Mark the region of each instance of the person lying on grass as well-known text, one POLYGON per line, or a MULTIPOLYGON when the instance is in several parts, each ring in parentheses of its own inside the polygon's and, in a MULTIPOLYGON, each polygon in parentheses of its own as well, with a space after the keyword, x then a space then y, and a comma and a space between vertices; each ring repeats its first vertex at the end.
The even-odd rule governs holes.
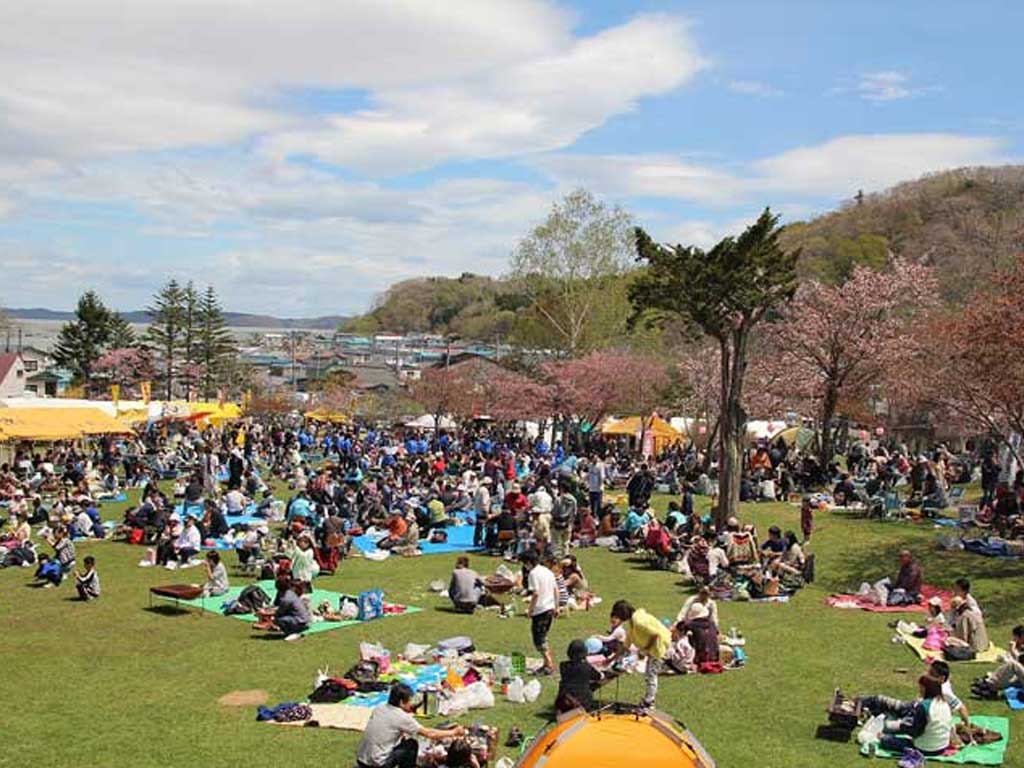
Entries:
POLYGON ((289 575, 277 578, 276 587, 275 608, 258 611, 260 620, 252 626, 254 630, 282 632, 288 642, 296 640, 310 627, 312 620, 307 604, 302 600, 303 586, 301 582, 295 582, 289 575))

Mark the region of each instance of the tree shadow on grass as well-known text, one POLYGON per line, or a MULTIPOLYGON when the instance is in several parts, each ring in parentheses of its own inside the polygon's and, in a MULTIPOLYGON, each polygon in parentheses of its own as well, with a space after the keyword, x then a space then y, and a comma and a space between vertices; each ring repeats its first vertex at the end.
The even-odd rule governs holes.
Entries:
POLYGON ((923 539, 918 541, 893 541, 868 545, 831 553, 826 562, 819 561, 819 584, 835 592, 855 592, 862 582, 872 583, 898 572, 898 554, 905 549, 911 551, 921 566, 925 583, 950 591, 955 580, 964 576, 972 582, 972 592, 978 592, 986 617, 991 617, 994 623, 1019 618, 1021 604, 1024 599, 1024 586, 1020 579, 1024 572, 1024 563, 980 556, 966 552, 944 550, 937 547, 934 540, 923 539))

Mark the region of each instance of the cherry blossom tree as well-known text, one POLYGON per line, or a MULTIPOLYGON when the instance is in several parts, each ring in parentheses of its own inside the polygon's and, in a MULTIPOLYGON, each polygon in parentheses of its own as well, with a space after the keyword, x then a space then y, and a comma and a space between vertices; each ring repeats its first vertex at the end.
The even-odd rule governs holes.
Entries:
POLYGON ((902 375, 894 376, 890 386, 897 404, 930 411, 965 427, 990 434, 1009 446, 1019 461, 1023 459, 1010 437, 1013 433, 1024 434, 1024 332, 1024 258, 1022 254, 1012 269, 997 275, 992 288, 981 289, 971 296, 964 307, 933 315, 928 322, 920 324, 910 339, 910 349, 902 375))
POLYGON ((129 347, 110 350, 97 359, 90 372, 94 377, 105 379, 110 383, 119 385, 126 390, 130 387, 135 387, 142 381, 151 379, 154 374, 154 367, 152 357, 146 348, 129 347))
POLYGON ((780 308, 781 320, 765 326, 762 338, 766 354, 762 373, 767 393, 773 390, 794 409, 815 412, 821 431, 819 458, 823 465, 834 458, 837 433, 836 416, 841 402, 865 402, 872 394, 872 390, 891 369, 898 369, 908 349, 909 332, 922 313, 937 305, 937 284, 930 268, 897 258, 883 272, 857 265, 846 282, 835 286, 811 280, 801 285, 794 300, 780 308))

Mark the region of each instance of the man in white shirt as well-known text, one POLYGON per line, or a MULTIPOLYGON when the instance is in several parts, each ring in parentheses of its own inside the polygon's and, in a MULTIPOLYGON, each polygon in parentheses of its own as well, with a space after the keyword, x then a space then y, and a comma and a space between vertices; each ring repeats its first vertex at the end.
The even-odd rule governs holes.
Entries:
POLYGON ((244 512, 247 502, 246 498, 239 488, 233 488, 225 495, 226 513, 230 515, 240 515, 244 512))
POLYGON ((531 621, 531 629, 532 639, 536 650, 543 654, 544 666, 538 675, 552 675, 555 668, 548 637, 554 618, 560 613, 557 581, 552 571, 538 562, 537 554, 527 551, 522 557, 522 563, 527 575, 527 588, 531 596, 528 611, 531 621))

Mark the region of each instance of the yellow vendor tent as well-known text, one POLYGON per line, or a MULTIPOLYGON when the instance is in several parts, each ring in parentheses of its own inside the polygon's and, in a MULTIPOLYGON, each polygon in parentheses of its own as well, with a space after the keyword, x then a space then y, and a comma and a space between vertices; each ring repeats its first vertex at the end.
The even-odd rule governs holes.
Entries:
POLYGON ((641 714, 622 712, 599 712, 589 714, 581 710, 575 710, 560 717, 556 724, 537 738, 516 764, 516 768, 617 768, 633 764, 641 764, 646 768, 714 768, 715 764, 692 734, 676 725, 668 716, 658 712, 641 714))
POLYGON ((32 440, 45 441, 75 439, 88 435, 119 434, 129 431, 122 423, 98 409, 86 408, 9 408, 0 411, 0 440, 32 440))
POLYGON ((601 429, 602 434, 612 436, 626 436, 635 438, 639 437, 642 431, 645 435, 651 435, 653 439, 653 448, 655 455, 680 440, 684 436, 658 415, 644 418, 644 424, 641 423, 641 417, 633 416, 617 420, 606 422, 601 429))
POLYGON ((320 408, 306 412, 304 415, 305 419, 336 424, 343 424, 347 423, 349 419, 344 413, 324 408, 320 408))

